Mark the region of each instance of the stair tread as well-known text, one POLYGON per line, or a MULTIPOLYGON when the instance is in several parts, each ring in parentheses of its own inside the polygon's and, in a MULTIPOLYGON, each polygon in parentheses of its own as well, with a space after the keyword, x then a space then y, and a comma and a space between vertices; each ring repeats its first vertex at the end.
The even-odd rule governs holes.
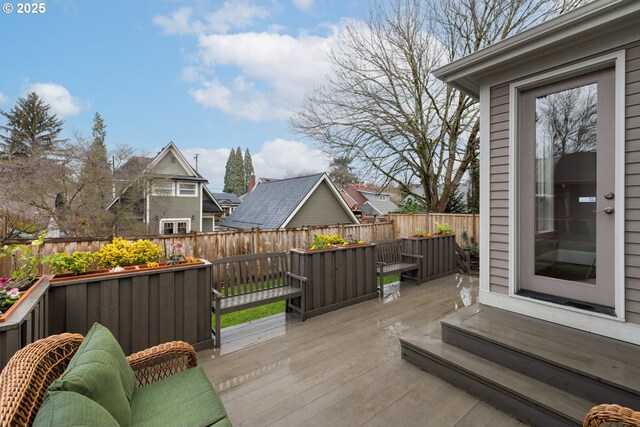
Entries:
POLYGON ((437 338, 430 336, 416 336, 409 335, 401 337, 402 347, 409 347, 421 354, 428 354, 449 366, 454 366, 456 370, 462 371, 469 377, 483 381, 508 392, 536 405, 558 414, 576 423, 581 423, 585 415, 596 403, 554 387, 523 374, 504 367, 493 362, 443 342, 437 338))
POLYGON ((555 364, 562 367, 596 379, 635 393, 640 393, 640 346, 627 343, 564 326, 486 306, 478 305, 465 308, 442 320, 443 326, 461 329, 470 334, 476 335, 500 345, 555 364))

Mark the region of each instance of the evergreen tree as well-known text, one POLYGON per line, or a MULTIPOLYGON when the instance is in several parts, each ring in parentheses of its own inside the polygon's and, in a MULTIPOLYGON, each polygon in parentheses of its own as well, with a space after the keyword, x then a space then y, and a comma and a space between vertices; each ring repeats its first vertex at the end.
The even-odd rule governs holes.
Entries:
MULTIPOLYGON (((92 128, 93 143, 99 144, 105 147, 105 141, 107 132, 106 131, 106 125, 103 119, 97 111, 94 116, 94 120, 92 128)), ((106 147, 105 149, 105 155, 106 153, 106 147)))
POLYGON ((2 157, 9 158, 16 156, 29 156, 35 153, 42 153, 47 152, 55 148, 56 144, 65 140, 58 140, 64 121, 49 112, 50 106, 44 103, 35 92, 31 92, 24 98, 18 99, 17 104, 8 112, 0 111, 0 114, 6 118, 7 122, 5 126, 0 126, 0 130, 6 134, 0 136, 2 157))
POLYGON ((245 152, 244 159, 244 178, 245 184, 243 194, 248 193, 248 188, 250 177, 255 174, 250 153, 248 147, 245 152))
POLYGON ((459 191, 455 191, 453 195, 449 199, 445 209, 445 213, 466 213, 466 204, 464 200, 464 194, 460 193, 459 191))
POLYGON ((348 184, 354 184, 359 181, 358 177, 353 173, 350 166, 352 159, 345 157, 339 157, 333 159, 330 164, 329 176, 332 181, 340 188, 344 188, 348 184))
POLYGON ((235 153, 235 149, 232 148, 225 166, 225 172, 224 181, 223 192, 228 193, 233 193, 232 183, 232 179, 234 166, 234 162, 236 157, 235 153))
POLYGON ((244 194, 246 185, 245 182, 244 165, 244 161, 241 148, 238 146, 235 152, 235 156, 233 161, 232 176, 232 182, 231 186, 232 188, 232 192, 237 195, 241 195, 244 194))

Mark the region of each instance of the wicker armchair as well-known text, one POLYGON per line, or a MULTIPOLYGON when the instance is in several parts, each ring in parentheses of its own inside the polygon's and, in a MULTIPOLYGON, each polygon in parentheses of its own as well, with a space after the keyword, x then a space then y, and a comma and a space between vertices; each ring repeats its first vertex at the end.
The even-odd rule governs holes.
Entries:
MULTIPOLYGON (((37 341, 16 352, 0 374, 0 427, 19 426, 28 426, 32 424, 43 401, 44 395, 50 384, 62 375, 72 357, 82 342, 83 335, 66 333, 48 337, 37 341)), ((164 379, 176 373, 197 366, 196 352, 190 344, 179 341, 159 345, 130 355, 127 360, 134 372, 139 387, 164 379)))
POLYGON ((618 425, 625 426, 640 427, 640 412, 634 411, 632 409, 613 404, 602 404, 592 408, 587 414, 584 420, 583 427, 597 427, 603 425, 618 425))

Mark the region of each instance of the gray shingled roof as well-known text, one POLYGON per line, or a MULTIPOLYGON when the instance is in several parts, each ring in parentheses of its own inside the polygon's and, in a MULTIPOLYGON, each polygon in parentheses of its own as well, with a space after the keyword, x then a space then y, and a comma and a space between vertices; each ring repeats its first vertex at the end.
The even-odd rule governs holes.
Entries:
POLYGON ((240 204, 241 202, 240 198, 236 195, 232 193, 218 192, 212 192, 213 195, 218 202, 227 201, 230 203, 236 204, 240 204))
POLYGON ((324 175, 322 173, 313 175, 260 183, 252 192, 244 196, 242 202, 224 222, 223 226, 242 229, 248 229, 257 227, 264 228, 280 228, 288 217, 292 214, 306 196, 324 175))

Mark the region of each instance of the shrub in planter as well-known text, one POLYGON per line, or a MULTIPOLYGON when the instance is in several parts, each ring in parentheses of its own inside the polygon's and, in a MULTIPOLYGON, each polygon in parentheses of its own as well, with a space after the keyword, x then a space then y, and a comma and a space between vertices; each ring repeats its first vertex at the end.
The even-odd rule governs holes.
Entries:
POLYGON ((61 253, 52 254, 46 258, 46 262, 50 265, 50 269, 53 274, 57 274, 66 272, 70 272, 74 274, 83 274, 90 270, 92 266, 97 260, 98 258, 96 253, 81 251, 76 251, 71 254, 61 253))
POLYGON ((42 233, 39 238, 26 245, 15 245, 11 247, 6 245, 0 249, 0 260, 6 256, 12 257, 16 267, 13 272, 11 277, 0 277, 0 316, 17 302, 23 295, 23 293, 29 289, 36 283, 38 268, 42 261, 36 252, 38 247, 42 245, 44 241, 44 237, 46 233, 42 233))
POLYGON ((303 249, 311 251, 321 249, 326 249, 336 247, 340 247, 352 245, 357 244, 363 244, 367 242, 360 241, 352 235, 349 235, 345 238, 337 234, 315 234, 311 242, 306 244, 303 249))
POLYGON ((435 222, 436 228, 436 234, 441 235, 455 235, 455 230, 447 223, 443 223, 435 222))
POLYGON ((162 247, 146 240, 140 240, 133 242, 115 236, 112 243, 106 245, 101 248, 97 254, 99 266, 112 269, 117 267, 121 267, 135 265, 145 265, 149 263, 156 262, 164 255, 164 251, 162 247))

